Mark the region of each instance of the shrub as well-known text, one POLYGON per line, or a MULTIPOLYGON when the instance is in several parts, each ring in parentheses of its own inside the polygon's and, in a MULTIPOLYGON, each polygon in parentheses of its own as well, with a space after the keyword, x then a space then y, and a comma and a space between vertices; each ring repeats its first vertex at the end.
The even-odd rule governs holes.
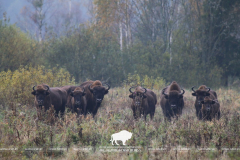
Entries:
POLYGON ((141 86, 146 88, 153 89, 153 88, 158 90, 162 89, 165 85, 166 83, 164 79, 160 77, 155 78, 151 76, 150 78, 148 75, 143 76, 143 78, 139 76, 141 75, 135 73, 136 74, 130 75, 132 74, 128 74, 128 78, 124 82, 125 85, 134 86, 141 86))
POLYGON ((27 66, 25 67, 21 67, 13 72, 9 70, 6 72, 4 71, 0 72, 0 104, 5 105, 9 105, 10 102, 18 103, 23 104, 32 104, 33 102, 33 95, 31 95, 32 88, 34 85, 43 84, 41 83, 47 84, 51 87, 62 86, 69 84, 74 84, 75 83, 75 79, 69 73, 69 72, 64 69, 59 69, 55 68, 51 69, 47 69, 43 66, 39 66, 35 68, 31 66, 27 66))

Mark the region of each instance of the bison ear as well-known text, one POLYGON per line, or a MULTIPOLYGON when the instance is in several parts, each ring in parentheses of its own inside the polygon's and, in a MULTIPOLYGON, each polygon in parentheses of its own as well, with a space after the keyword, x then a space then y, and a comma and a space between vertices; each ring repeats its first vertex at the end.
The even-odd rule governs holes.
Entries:
POLYGON ((179 95, 179 99, 183 98, 183 95, 179 95))
POLYGON ((107 94, 108 92, 108 90, 105 90, 104 94, 107 94))
POLYGON ((201 104, 204 104, 204 101, 201 101, 201 104))
POLYGON ((130 93, 129 98, 132 98, 133 100, 133 94, 131 94, 130 93))
POLYGON ((147 98, 148 97, 144 94, 143 93, 143 98, 147 98))
POLYGON ((213 104, 217 103, 213 100, 212 103, 213 104))
POLYGON ((208 92, 204 94, 206 95, 204 96, 210 96, 210 93, 208 92))
POLYGON ((192 93, 192 96, 196 96, 196 93, 192 93))
POLYGON ((36 91, 32 91, 31 94, 36 95, 36 91))
POLYGON ((51 94, 47 91, 47 92, 44 93, 47 95, 51 94))
POLYGON ((71 91, 70 96, 74 97, 73 96, 73 91, 71 91))
POLYGON ((87 94, 84 92, 83 91, 82 96, 85 96, 87 94))
POLYGON ((166 97, 164 98, 169 99, 169 96, 167 95, 164 96, 166 97))

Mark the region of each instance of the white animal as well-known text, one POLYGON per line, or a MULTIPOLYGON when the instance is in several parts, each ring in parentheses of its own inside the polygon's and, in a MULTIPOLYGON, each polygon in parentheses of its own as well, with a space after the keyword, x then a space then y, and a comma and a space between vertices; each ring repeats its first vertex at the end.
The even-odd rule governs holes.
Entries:
POLYGON ((123 130, 119 132, 111 135, 111 140, 109 140, 113 143, 111 144, 114 145, 113 142, 115 141, 116 144, 119 145, 117 142, 117 140, 121 140, 123 144, 123 145, 127 145, 125 144, 127 140, 131 139, 132 135, 132 133, 125 130, 123 130))

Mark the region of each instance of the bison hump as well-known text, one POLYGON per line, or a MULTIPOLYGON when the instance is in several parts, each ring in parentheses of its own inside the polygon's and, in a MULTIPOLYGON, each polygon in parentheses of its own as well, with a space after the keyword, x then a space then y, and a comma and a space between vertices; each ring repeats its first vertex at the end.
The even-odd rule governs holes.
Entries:
POLYGON ((98 86, 102 86, 102 85, 101 81, 97 80, 93 82, 91 86, 92 87, 98 86))
POLYGON ((207 88, 207 86, 206 85, 202 85, 197 89, 202 90, 208 89, 207 88))
POLYGON ((173 81, 171 85, 170 86, 169 91, 174 91, 174 90, 178 91, 182 91, 181 90, 178 84, 174 81, 174 83, 173 81))

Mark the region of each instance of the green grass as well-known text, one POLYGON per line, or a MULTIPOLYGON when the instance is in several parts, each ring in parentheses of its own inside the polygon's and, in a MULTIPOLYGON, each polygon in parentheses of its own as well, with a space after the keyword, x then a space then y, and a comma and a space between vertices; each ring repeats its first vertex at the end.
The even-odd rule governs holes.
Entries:
POLYGON ((60 119, 53 119, 51 111, 42 116, 43 121, 37 121, 37 115, 35 107, 31 106, 13 104, 12 108, 7 106, 1 109, 0 118, 0 148, 9 148, 18 147, 17 151, 4 151, 0 152, 0 159, 111 159, 191 159, 237 159, 240 155, 240 151, 222 151, 217 149, 224 148, 238 148, 240 143, 240 97, 237 91, 222 89, 216 90, 221 107, 221 118, 219 121, 205 122, 197 120, 195 113, 194 102, 194 98, 189 90, 184 94, 185 105, 182 116, 177 120, 170 122, 164 122, 162 111, 159 102, 159 91, 154 90, 158 98, 155 115, 152 122, 148 115, 146 123, 143 119, 134 120, 130 107, 131 99, 128 97, 129 93, 128 88, 112 88, 105 98, 94 120, 90 114, 85 119, 81 117, 77 119, 75 114, 69 112, 65 114, 64 121, 60 119), (140 153, 126 152, 100 152, 98 148, 102 146, 112 147, 110 140, 112 134, 122 130, 126 130, 133 133, 132 138, 126 142, 128 146, 137 146, 142 147, 140 153), (96 151, 84 152, 73 150, 84 146, 96 147, 96 151), (148 152, 147 147, 151 147, 155 148, 166 147, 168 150, 148 152), (178 151, 173 149, 176 147, 183 147, 192 148, 188 151, 178 151), (48 148, 66 148, 67 150, 50 152, 48 148), (216 149, 213 151, 198 151, 197 148, 211 148, 216 149), (37 151, 25 151, 26 148, 40 148, 43 150, 37 151))

